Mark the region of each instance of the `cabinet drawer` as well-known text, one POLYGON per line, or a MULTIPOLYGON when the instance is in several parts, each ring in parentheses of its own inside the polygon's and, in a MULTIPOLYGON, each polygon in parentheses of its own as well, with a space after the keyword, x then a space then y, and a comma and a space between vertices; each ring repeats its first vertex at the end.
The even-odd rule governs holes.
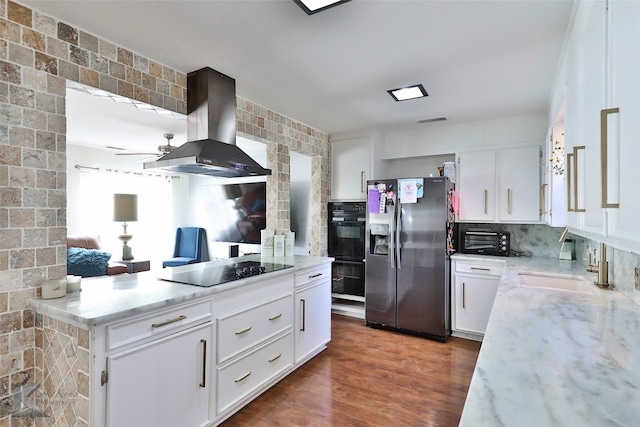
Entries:
POLYGON ((212 301, 211 299, 192 304, 184 305, 145 316, 107 326, 107 338, 106 345, 108 351, 149 337, 156 337, 164 334, 167 332, 173 332, 210 320, 212 315, 212 301))
POLYGON ((331 278, 331 265, 329 264, 327 265, 302 271, 295 274, 295 287, 299 287, 308 284, 331 278))
POLYGON ((503 274, 505 263, 503 262, 474 263, 457 261, 455 271, 461 273, 470 273, 482 275, 500 276, 503 274))
POLYGON ((292 334, 289 333, 266 345, 261 347, 232 363, 218 368, 217 399, 217 413, 219 414, 263 384, 292 366, 292 334))
POLYGON ((218 364, 270 337, 292 327, 293 296, 290 294, 218 319, 218 339, 217 346, 218 364))

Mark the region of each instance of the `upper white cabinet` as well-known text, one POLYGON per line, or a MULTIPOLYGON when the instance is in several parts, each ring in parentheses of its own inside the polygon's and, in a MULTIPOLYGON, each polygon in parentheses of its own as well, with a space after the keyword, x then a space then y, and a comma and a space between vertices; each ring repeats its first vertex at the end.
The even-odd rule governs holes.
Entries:
POLYGON ((365 200, 366 196, 366 181, 371 178, 371 150, 370 143, 368 138, 358 138, 349 140, 333 141, 331 144, 331 198, 334 200, 365 200))
POLYGON ((619 114, 611 111, 606 116, 607 122, 607 168, 605 178, 608 203, 619 203, 619 208, 608 208, 608 232, 613 239, 624 239, 640 245, 640 228, 637 224, 637 217, 640 210, 640 197, 636 186, 640 181, 640 168, 637 163, 640 158, 640 127, 637 122, 640 115, 640 37, 640 2, 630 1, 612 1, 609 6, 610 24, 609 40, 610 74, 610 98, 609 109, 619 108, 619 114))
POLYGON ((577 60, 569 74, 565 88, 565 143, 567 151, 567 211, 566 224, 580 234, 605 241, 617 247, 636 251, 640 249, 640 233, 636 219, 640 203, 634 184, 640 180, 640 168, 636 165, 640 154, 640 130, 637 125, 637 118, 640 113, 640 83, 637 76, 640 72, 640 47, 637 42, 640 36, 640 2, 610 0, 593 3, 584 33, 580 38, 577 60))
POLYGON ((606 10, 603 4, 597 4, 591 16, 579 55, 578 98, 581 107, 578 111, 579 145, 584 147, 584 152, 577 151, 574 158, 575 164, 579 177, 584 169, 584 187, 579 186, 576 195, 576 208, 580 211, 584 211, 583 230, 598 234, 604 234, 604 211, 601 206, 600 194, 601 190, 601 173, 591 173, 601 169, 601 154, 600 113, 605 108, 606 34, 606 10))
POLYGON ((536 146, 507 148, 499 150, 499 189, 498 193, 499 203, 499 221, 536 222, 540 221, 540 197, 535 197, 540 195, 540 147, 536 146))
POLYGON ((535 223, 540 221, 540 147, 536 145, 464 152, 458 154, 458 188, 460 203, 458 217, 459 221, 482 222, 504 222, 535 223))
POLYGON ((460 206, 458 215, 460 221, 477 221, 492 222, 496 219, 495 215, 496 193, 496 150, 482 150, 459 153, 458 158, 458 181, 457 186, 460 202, 460 206))
POLYGON ((374 161, 381 141, 381 135, 375 131, 362 135, 353 135, 337 136, 331 140, 331 200, 366 200, 366 181, 380 177, 374 175, 381 172, 375 167, 379 161, 374 161))

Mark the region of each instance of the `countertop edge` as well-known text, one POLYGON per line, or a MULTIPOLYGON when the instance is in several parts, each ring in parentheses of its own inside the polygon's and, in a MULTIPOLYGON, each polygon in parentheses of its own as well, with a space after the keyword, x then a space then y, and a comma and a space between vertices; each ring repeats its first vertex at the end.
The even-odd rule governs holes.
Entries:
MULTIPOLYGON (((202 287, 168 282, 157 279, 154 270, 145 272, 87 279, 83 280, 82 287, 111 286, 118 285, 126 289, 128 285, 132 287, 141 284, 148 286, 153 283, 170 288, 171 292, 166 299, 155 299, 147 302, 143 301, 136 305, 106 313, 96 314, 89 313, 80 315, 77 308, 81 304, 82 292, 70 293, 63 297, 54 299, 33 298, 28 300, 28 304, 35 313, 51 317, 55 319, 70 323, 85 329, 135 315, 139 315, 174 305, 212 296, 220 292, 252 284, 262 279, 261 275, 250 277, 211 287, 202 287)), ((332 263, 335 258, 329 257, 298 256, 285 258, 277 257, 262 257, 256 255, 242 257, 242 260, 287 263, 293 263, 293 267, 269 273, 268 278, 272 279, 286 275, 295 274, 300 271, 332 263)), ((220 265, 236 263, 239 259, 215 260, 220 265)))

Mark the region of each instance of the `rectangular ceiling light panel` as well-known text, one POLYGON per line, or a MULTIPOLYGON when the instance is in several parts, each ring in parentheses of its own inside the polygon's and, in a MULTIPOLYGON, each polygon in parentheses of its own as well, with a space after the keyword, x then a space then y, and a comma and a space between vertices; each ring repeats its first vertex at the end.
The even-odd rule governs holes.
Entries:
POLYGON ((294 2, 300 6, 308 15, 314 14, 340 4, 347 2, 351 0, 294 0, 294 2))
POLYGON ((411 86, 387 91, 396 101, 400 101, 419 98, 428 96, 427 92, 421 84, 411 86))

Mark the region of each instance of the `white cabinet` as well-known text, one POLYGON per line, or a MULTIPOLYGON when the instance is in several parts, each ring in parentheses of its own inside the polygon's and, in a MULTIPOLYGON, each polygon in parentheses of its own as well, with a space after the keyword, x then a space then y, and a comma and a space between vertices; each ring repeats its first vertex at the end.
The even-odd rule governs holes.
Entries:
POLYGON ((540 196, 540 179, 541 155, 539 146, 526 146, 502 149, 498 151, 499 158, 499 221, 506 221, 528 223, 540 221, 540 196))
POLYGON ((459 153, 458 158, 458 183, 457 187, 460 205, 458 215, 460 221, 474 221, 493 222, 495 218, 496 192, 496 150, 482 150, 459 153))
POLYGON ((584 151, 577 151, 574 160, 580 180, 584 177, 584 187, 578 186, 578 191, 575 195, 577 209, 584 212, 582 228, 586 231, 600 235, 604 235, 605 213, 601 205, 601 178, 600 113, 606 106, 605 96, 606 56, 606 8, 603 2, 598 2, 594 8, 585 35, 578 59, 578 98, 580 105, 578 112, 579 138, 579 145, 584 147, 584 151))
POLYGON ((458 153, 458 190, 460 202, 458 220, 462 222, 503 222, 536 223, 540 221, 540 154, 540 146, 520 146, 495 150, 491 149, 458 153))
POLYGON ((280 380, 324 349, 330 340, 331 264, 326 263, 319 266, 231 287, 193 301, 108 323, 90 327, 90 406, 90 425, 111 427, 152 425, 157 426, 186 427, 218 425, 280 380))
POLYGON ((453 282, 452 289, 452 335, 475 340, 481 340, 486 330, 490 314, 500 281, 502 272, 505 265, 503 261, 484 261, 478 258, 468 259, 457 259, 452 261, 453 282))
POLYGON ((577 61, 569 76, 565 90, 565 140, 568 150, 567 186, 568 208, 566 224, 575 233, 610 244, 618 248, 636 252, 640 250, 640 230, 637 226, 637 213, 640 208, 640 199, 634 184, 640 180, 640 169, 637 165, 640 152, 637 118, 640 113, 640 84, 637 77, 640 72, 640 47, 637 42, 640 32, 638 24, 640 17, 640 3, 627 1, 612 0, 594 2, 584 33, 579 42, 577 61))
POLYGON ((98 412, 104 412, 104 420, 95 423, 112 427, 133 425, 182 426, 186 427, 206 425, 212 421, 210 409, 214 387, 211 365, 214 348, 214 334, 211 320, 212 306, 211 300, 205 300, 188 304, 100 327, 99 342, 104 342, 104 349, 96 348, 97 362, 106 359, 106 367, 100 376, 106 405, 103 409, 98 406, 98 412))
POLYGON ((159 426, 183 427, 206 426, 211 420, 209 413, 209 404, 214 386, 211 381, 210 368, 210 355, 212 340, 212 324, 208 323, 188 329, 131 349, 107 357, 108 377, 107 388, 106 425, 110 427, 154 425, 159 426))
POLYGON ((217 407, 218 414, 223 413, 247 396, 292 367, 292 335, 290 329, 286 334, 262 344, 257 348, 242 354, 239 358, 220 366, 218 370, 217 407))
POLYGON ((619 202, 619 209, 609 209, 609 219, 608 230, 611 238, 628 242, 629 248, 637 252, 640 248, 640 228, 637 220, 640 209, 640 198, 636 184, 640 182, 640 168, 637 163, 640 158, 640 128, 637 121, 640 116, 640 46, 640 2, 622 1, 611 1, 609 6, 610 22, 610 38, 611 100, 609 107, 619 108, 619 113, 609 115, 610 119, 618 118, 618 125, 609 123, 607 180, 608 188, 608 202, 619 202), (619 135, 614 135, 617 129, 619 135))
POLYGON ((293 321, 293 292, 294 274, 289 274, 218 293, 214 301, 217 329, 216 351, 217 373, 216 415, 223 418, 236 411, 256 397, 259 392, 272 385, 293 368, 293 357, 292 325, 293 321))
POLYGON ((295 346, 294 351, 296 364, 312 357, 325 347, 331 337, 331 271, 327 268, 307 270, 296 275, 295 306, 294 336, 295 346))
POLYGON ((331 200, 366 200, 366 181, 373 178, 371 171, 371 158, 372 154, 371 145, 369 137, 331 141, 331 200))

